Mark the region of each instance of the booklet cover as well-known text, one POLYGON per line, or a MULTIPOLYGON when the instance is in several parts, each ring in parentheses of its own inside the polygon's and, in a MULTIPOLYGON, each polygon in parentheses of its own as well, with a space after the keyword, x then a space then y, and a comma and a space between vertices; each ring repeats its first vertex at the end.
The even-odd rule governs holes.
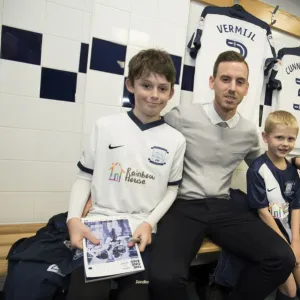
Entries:
POLYGON ((87 226, 88 226, 96 238, 100 240, 100 245, 94 245, 86 239, 83 240, 84 266, 85 268, 86 282, 89 282, 128 275, 145 270, 144 267, 137 244, 130 248, 128 247, 128 243, 132 235, 132 233, 128 219, 119 217, 90 217, 86 218, 82 218, 82 222, 87 226))

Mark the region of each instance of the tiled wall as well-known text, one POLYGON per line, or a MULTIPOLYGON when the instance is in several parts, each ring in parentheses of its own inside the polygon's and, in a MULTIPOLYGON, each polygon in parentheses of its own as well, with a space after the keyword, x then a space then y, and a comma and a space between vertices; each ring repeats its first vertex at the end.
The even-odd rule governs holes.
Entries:
MULTIPOLYGON (((189 57, 186 47, 205 5, 188 0, 4 0, 0 0, 0 21, 1 47, 0 70, 0 134, 1 138, 0 157, 0 223, 36 222, 45 221, 54 214, 66 210, 71 186, 77 173, 76 163, 93 124, 99 116, 117 113, 126 109, 123 105, 129 102, 124 83, 128 70, 127 66, 130 58, 140 50, 151 47, 163 48, 171 54, 177 70, 177 81, 175 87, 175 95, 165 111, 180 102, 192 102, 192 97, 195 62, 189 57)), ((299 40, 278 32, 273 31, 276 48, 299 45, 299 40)), ((245 165, 241 165, 234 175, 233 186, 245 189, 245 165)))
POLYGON ((127 64, 131 57, 141 49, 152 47, 163 48, 171 54, 176 66, 178 76, 175 88, 175 95, 167 109, 179 103, 183 62, 190 1, 185 0, 9 0, 0 0, 1 55, 0 62, 0 134, 1 138, 0 157, 0 223, 36 222, 45 221, 54 214, 67 209, 70 188, 76 176, 77 170, 76 164, 95 119, 102 115, 118 113, 123 110, 122 103, 128 101, 128 96, 124 89, 124 82, 128 71, 127 64))
POLYGON ((167 109, 179 103, 180 95, 180 89, 183 59, 185 51, 185 43, 189 9, 189 0, 133 0, 129 1, 119 0, 96 0, 91 33, 92 37, 91 48, 91 61, 90 68, 87 73, 86 102, 87 103, 84 120, 84 134, 87 135, 90 131, 92 125, 97 117, 104 114, 117 113, 121 111, 122 103, 128 102, 128 95, 124 87, 125 79, 128 74, 128 62, 136 53, 143 49, 154 47, 164 49, 170 53, 175 64, 177 72, 177 78, 175 88, 175 94, 167 109))
POLYGON ((76 175, 76 162, 80 153, 82 138, 82 129, 86 75, 87 50, 90 39, 93 5, 93 0, 56 0, 52 1, 40 0, 0 0, 1 49, 0 70, 0 134, 1 138, 0 157, 0 223, 45 221, 54 213, 67 210, 69 190, 76 175))

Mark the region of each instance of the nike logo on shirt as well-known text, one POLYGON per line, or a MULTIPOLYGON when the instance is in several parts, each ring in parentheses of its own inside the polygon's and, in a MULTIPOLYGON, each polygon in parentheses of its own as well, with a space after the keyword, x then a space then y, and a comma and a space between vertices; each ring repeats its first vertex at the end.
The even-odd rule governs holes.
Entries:
POLYGON ((268 192, 272 192, 271 191, 277 188, 275 187, 271 189, 267 189, 268 192))
POLYGON ((122 147, 125 145, 113 146, 110 144, 108 148, 111 149, 115 149, 121 147, 122 147))

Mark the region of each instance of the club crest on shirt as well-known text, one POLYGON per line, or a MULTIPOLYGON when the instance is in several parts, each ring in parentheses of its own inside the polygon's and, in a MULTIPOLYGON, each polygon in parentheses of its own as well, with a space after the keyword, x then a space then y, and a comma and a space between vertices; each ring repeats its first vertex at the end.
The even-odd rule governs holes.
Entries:
POLYGON ((295 184, 295 182, 291 181, 289 181, 285 183, 285 187, 286 185, 284 193, 286 196, 292 195, 294 193, 293 188, 293 187, 295 184))
POLYGON ((162 165, 166 164, 166 158, 168 153, 167 149, 161 148, 163 147, 154 146, 150 149, 152 150, 151 157, 149 158, 148 159, 150 163, 157 165, 162 165))

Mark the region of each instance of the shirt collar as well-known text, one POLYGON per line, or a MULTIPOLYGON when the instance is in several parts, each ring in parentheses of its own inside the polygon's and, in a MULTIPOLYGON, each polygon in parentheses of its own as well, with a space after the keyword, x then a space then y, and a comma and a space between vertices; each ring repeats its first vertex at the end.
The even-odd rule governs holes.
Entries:
POLYGON ((143 131, 150 129, 154 127, 159 126, 165 124, 164 118, 162 116, 159 120, 144 124, 135 116, 132 108, 132 110, 127 113, 131 120, 143 131))
POLYGON ((221 122, 225 122, 229 128, 234 128, 237 124, 239 122, 240 116, 238 112, 236 112, 234 116, 230 119, 226 121, 222 120, 221 118, 216 111, 214 107, 213 102, 209 102, 211 103, 204 103, 202 106, 208 117, 213 125, 216 125, 221 122))

